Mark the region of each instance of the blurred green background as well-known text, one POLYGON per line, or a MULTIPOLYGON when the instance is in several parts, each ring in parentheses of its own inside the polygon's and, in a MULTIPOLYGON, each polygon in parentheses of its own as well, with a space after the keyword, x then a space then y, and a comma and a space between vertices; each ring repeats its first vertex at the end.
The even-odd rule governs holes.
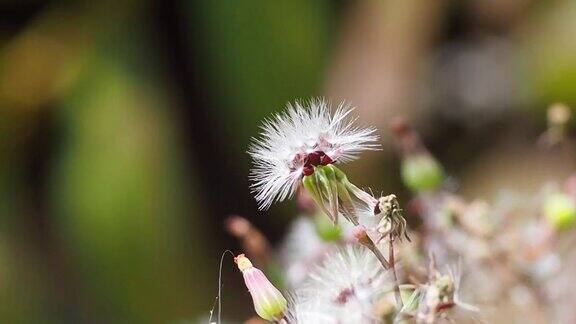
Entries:
MULTIPOLYGON (((545 108, 554 101, 576 106, 576 2, 569 0, 430 1, 426 0, 306 1, 161 0, 71 1, 1 0, 0 9, 0 323, 205 323, 216 295, 219 257, 226 248, 238 253, 240 247, 222 229, 222 222, 229 213, 244 215, 263 230, 273 243, 279 243, 295 210, 293 203, 283 203, 265 212, 258 211, 248 188, 249 159, 245 152, 251 137, 257 135, 260 120, 292 100, 324 95, 334 101, 345 100, 358 107, 361 123, 374 125, 380 128, 384 149, 348 166, 350 176, 367 186, 405 196, 407 190, 399 185, 398 163, 387 126, 391 117, 401 114, 411 119, 466 195, 491 197, 496 188, 535 189, 545 180, 563 178, 574 169, 573 148, 552 152, 539 150, 532 144, 545 127, 545 108)), ((239 322, 251 316, 251 307, 230 259, 224 266, 224 317, 239 322)))

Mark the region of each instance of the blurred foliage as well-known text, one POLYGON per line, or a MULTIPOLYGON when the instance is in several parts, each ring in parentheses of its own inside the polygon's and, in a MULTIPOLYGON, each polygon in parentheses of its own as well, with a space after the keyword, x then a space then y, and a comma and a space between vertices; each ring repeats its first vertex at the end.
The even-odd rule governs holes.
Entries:
MULTIPOLYGON (((163 103, 154 98, 154 92, 134 84, 126 74, 108 62, 96 62, 87 69, 87 78, 82 80, 65 103, 63 113, 67 127, 62 154, 56 162, 56 169, 53 181, 59 223, 65 236, 65 245, 77 259, 81 283, 93 294, 95 314, 112 314, 123 321, 158 322, 169 314, 187 314, 192 286, 184 289, 189 279, 182 272, 187 264, 181 249, 184 232, 181 219, 185 206, 186 187, 178 181, 181 176, 177 151, 173 146, 173 137, 161 109, 163 103)), ((106 323, 113 318, 103 318, 106 323)))
POLYGON ((522 34, 523 46, 520 52, 520 58, 524 68, 519 75, 527 77, 520 82, 526 81, 528 87, 526 104, 539 107, 543 110, 552 102, 562 102, 572 106, 576 106, 576 94, 575 90, 576 80, 576 38, 574 37, 576 6, 575 1, 558 1, 555 6, 546 6, 540 3, 539 10, 533 13, 533 19, 528 24, 528 32, 522 34))
POLYGON ((245 151, 249 137, 254 135, 260 120, 272 111, 278 111, 289 101, 299 98, 306 100, 311 96, 318 93, 322 74, 325 68, 331 27, 332 7, 330 1, 303 1, 271 2, 263 0, 253 0, 241 3, 233 0, 218 1, 200 0, 202 1, 184 1, 189 11, 186 21, 191 36, 190 41, 198 47, 206 80, 206 87, 210 90, 217 109, 212 112, 212 117, 222 123, 221 127, 229 133, 223 135, 226 140, 225 145, 234 150, 245 151))

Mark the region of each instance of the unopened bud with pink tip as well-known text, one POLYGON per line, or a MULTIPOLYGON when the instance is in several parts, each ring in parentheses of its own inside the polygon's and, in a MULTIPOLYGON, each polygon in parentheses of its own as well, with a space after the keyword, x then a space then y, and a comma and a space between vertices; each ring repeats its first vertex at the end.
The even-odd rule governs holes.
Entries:
POLYGON ((354 227, 352 231, 352 235, 357 242, 365 246, 370 247, 374 246, 374 243, 370 238, 367 233, 366 229, 363 225, 359 225, 354 227))
POLYGON ((270 282, 262 271, 254 267, 248 258, 244 254, 240 254, 233 259, 241 272, 242 272, 245 284, 251 294, 255 310, 259 316, 268 321, 277 321, 282 318, 287 307, 287 301, 278 289, 270 282))
POLYGON ((380 262, 385 269, 389 269, 390 265, 389 263, 382 254, 376 246, 374 242, 370 237, 367 232, 366 228, 362 225, 358 225, 353 228, 351 235, 352 234, 353 239, 357 242, 372 251, 376 257, 380 262))

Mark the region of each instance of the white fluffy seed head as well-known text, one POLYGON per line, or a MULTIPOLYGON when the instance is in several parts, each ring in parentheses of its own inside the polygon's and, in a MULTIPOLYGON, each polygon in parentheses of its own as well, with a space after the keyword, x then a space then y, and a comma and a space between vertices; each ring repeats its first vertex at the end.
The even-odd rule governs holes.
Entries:
POLYGON ((330 252, 325 258, 322 263, 311 272, 306 282, 297 289, 288 308, 287 317, 290 323, 370 323, 374 322, 375 308, 376 303, 392 291, 392 282, 377 260, 371 252, 360 246, 347 245, 347 246, 330 252))
POLYGON ((293 195, 301 179, 306 160, 308 154, 315 151, 322 151, 336 163, 344 163, 355 159, 363 150, 374 150, 379 148, 377 142, 378 138, 375 128, 360 128, 355 125, 356 118, 350 118, 349 114, 354 109, 342 102, 332 115, 328 102, 322 99, 314 99, 304 104, 297 101, 293 104, 288 104, 285 110, 264 121, 261 127, 262 131, 259 138, 254 138, 248 152, 253 159, 253 166, 250 177, 252 190, 259 205, 260 209, 267 209, 276 201, 281 201, 293 195))
POLYGON ((327 294, 327 299, 331 300, 344 289, 351 288, 362 295, 368 295, 373 296, 391 287, 385 283, 388 278, 384 270, 374 255, 367 249, 361 246, 355 245, 348 245, 327 255, 320 266, 315 269, 310 275, 308 285, 314 290, 327 294))

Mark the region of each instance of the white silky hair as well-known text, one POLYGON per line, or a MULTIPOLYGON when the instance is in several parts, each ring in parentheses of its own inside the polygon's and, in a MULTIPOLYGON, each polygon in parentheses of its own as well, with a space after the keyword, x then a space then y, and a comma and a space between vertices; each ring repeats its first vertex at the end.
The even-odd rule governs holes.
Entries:
POLYGON ((330 243, 323 242, 317 233, 314 222, 311 217, 301 216, 294 220, 290 226, 290 229, 283 242, 279 254, 282 265, 285 270, 285 275, 287 283, 290 287, 294 287, 300 284, 307 276, 317 258, 330 248, 330 243))
POLYGON ((287 315, 288 322, 301 324, 322 323, 380 323, 374 316, 374 311, 376 303, 393 289, 393 284, 387 273, 382 267, 372 253, 362 246, 346 245, 329 253, 324 259, 310 274, 307 281, 297 288, 291 301, 287 315), (338 300, 339 296, 344 292, 349 293, 344 300, 338 300))
MULTIPOLYGON (((279 254, 282 265, 285 270, 287 284, 291 287, 299 286, 308 276, 311 271, 315 270, 315 263, 322 260, 333 251, 338 249, 338 245, 333 242, 325 242, 319 236, 315 227, 314 220, 308 216, 298 216, 290 225, 289 230, 282 243, 279 254)), ((373 211, 367 208, 359 209, 359 218, 361 223, 366 225, 370 228, 374 228, 379 219, 373 215, 373 211)), ((340 223, 342 231, 342 239, 353 238, 354 225, 349 222, 345 221, 340 223)), ((369 234, 373 240, 378 240, 379 236, 370 231, 369 234)), ((342 214, 339 218, 343 219, 342 214)), ((323 215, 320 217, 327 217, 323 215)))
POLYGON ((250 176, 252 183, 251 188, 261 210, 268 209, 275 201, 282 201, 293 195, 301 179, 306 155, 315 151, 322 151, 333 160, 340 164, 356 159, 362 151, 378 149, 376 129, 371 127, 363 128, 356 126, 356 119, 349 116, 353 110, 351 106, 341 103, 332 115, 329 103, 323 99, 313 99, 305 103, 297 102, 293 104, 289 103, 284 111, 274 115, 263 122, 260 137, 253 139, 248 151, 254 161, 250 176))

